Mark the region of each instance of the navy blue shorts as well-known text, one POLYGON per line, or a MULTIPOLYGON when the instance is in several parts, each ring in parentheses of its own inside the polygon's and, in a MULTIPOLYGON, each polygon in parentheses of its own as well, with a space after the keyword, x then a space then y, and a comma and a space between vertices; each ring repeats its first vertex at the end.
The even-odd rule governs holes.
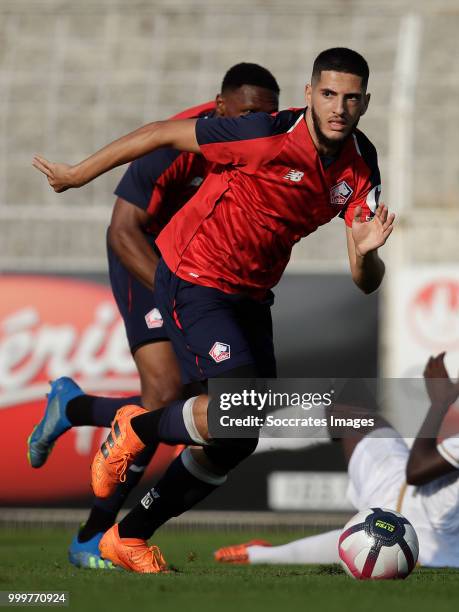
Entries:
POLYGON ((276 376, 276 365, 274 353, 271 308, 273 301, 273 293, 265 302, 259 302, 243 295, 225 293, 217 289, 198 285, 183 280, 172 273, 161 258, 156 272, 155 287, 155 296, 164 320, 164 324, 179 361, 184 384, 220 376, 242 366, 252 365, 258 377, 272 378, 276 376))
POLYGON ((142 345, 161 340, 169 340, 162 318, 157 306, 154 292, 150 290, 141 283, 126 269, 112 249, 107 245, 110 280, 113 294, 124 322, 129 345, 132 353, 142 345))

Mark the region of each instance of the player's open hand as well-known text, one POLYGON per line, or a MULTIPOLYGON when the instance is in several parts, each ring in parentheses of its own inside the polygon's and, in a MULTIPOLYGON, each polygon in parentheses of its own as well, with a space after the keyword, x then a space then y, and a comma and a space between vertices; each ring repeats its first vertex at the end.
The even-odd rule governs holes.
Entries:
POLYGON ((53 163, 38 155, 35 155, 32 162, 32 165, 47 176, 48 182, 55 192, 60 193, 70 188, 79 186, 75 181, 72 171, 72 166, 61 163, 53 163))
POLYGON ((377 209, 374 218, 368 222, 362 219, 362 209, 360 206, 356 207, 352 227, 352 234, 354 241, 357 255, 362 256, 383 246, 393 230, 394 224, 395 214, 389 214, 388 208, 385 204, 381 204, 377 209))
POLYGON ((448 372, 444 363, 445 351, 435 357, 431 356, 426 365, 424 372, 425 384, 432 406, 441 407, 445 408, 455 402, 459 395, 459 382, 454 383, 449 376, 448 372))

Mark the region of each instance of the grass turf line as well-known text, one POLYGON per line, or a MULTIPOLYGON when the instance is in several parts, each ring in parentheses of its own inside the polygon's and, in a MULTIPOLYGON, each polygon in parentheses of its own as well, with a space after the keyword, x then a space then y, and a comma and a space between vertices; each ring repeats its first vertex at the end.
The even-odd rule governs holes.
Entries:
MULTIPOLYGON (((243 541, 248 537, 238 532, 197 532, 184 533, 164 532, 151 540, 159 545, 167 561, 178 569, 177 573, 166 575, 139 575, 123 572, 78 570, 67 562, 67 547, 74 533, 67 530, 32 528, 10 529, 0 528, 0 590, 43 591, 69 591, 71 610, 109 610, 113 612, 133 612, 139 609, 149 609, 167 612, 182 609, 188 612, 214 610, 221 612, 259 612, 293 610, 325 610, 387 612, 402 610, 406 612, 437 612, 450 611, 459 597, 459 571, 445 569, 439 570, 418 569, 405 581, 383 582, 357 582, 347 577, 338 566, 227 566, 213 563, 212 552, 219 546, 243 541)), ((281 544, 305 533, 290 534, 254 533, 252 537, 260 537, 281 544)))

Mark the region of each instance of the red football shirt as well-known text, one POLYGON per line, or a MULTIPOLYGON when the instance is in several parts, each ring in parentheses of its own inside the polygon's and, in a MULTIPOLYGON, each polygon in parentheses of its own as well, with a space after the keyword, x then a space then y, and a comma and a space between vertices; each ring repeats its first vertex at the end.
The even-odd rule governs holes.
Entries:
POLYGON ((217 288, 229 293, 247 293, 258 299, 278 282, 288 262, 294 244, 338 215, 343 216, 347 225, 351 226, 355 207, 362 206, 364 218, 370 219, 374 214, 380 189, 380 179, 375 148, 359 129, 350 135, 336 159, 321 159, 313 143, 304 117, 305 109, 293 109, 273 115, 258 113, 238 118, 198 119, 196 126, 196 135, 203 155, 215 165, 198 192, 160 233, 157 243, 167 266, 179 277, 197 284, 217 288))
MULTIPOLYGON (((147 234, 157 235, 179 209, 196 193, 211 165, 202 155, 180 151, 172 148, 161 148, 145 155, 131 163, 114 192, 117 196, 145 210, 149 215, 149 223, 146 229, 147 234)), ((195 118, 212 115, 215 111, 215 102, 211 101, 188 109, 172 117, 171 119, 184 119, 195 118)))

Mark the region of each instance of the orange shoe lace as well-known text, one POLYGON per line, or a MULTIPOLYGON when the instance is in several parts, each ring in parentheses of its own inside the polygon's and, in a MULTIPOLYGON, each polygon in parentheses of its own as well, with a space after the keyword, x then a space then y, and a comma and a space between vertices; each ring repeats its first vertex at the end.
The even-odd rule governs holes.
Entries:
POLYGON ((161 571, 163 571, 167 570, 167 564, 158 546, 154 545, 148 547, 148 551, 151 553, 152 557, 152 562, 153 562, 159 567, 161 571))
POLYGON ((109 463, 114 463, 114 472, 118 477, 120 482, 126 482, 126 472, 128 468, 128 464, 134 460, 134 456, 131 452, 123 450, 121 456, 119 456, 114 460, 109 463))
POLYGON ((143 566, 147 565, 151 565, 159 571, 164 573, 168 571, 167 564, 158 546, 154 545, 148 547, 143 545, 138 547, 142 550, 133 550, 129 555, 133 563, 139 563, 143 566))

